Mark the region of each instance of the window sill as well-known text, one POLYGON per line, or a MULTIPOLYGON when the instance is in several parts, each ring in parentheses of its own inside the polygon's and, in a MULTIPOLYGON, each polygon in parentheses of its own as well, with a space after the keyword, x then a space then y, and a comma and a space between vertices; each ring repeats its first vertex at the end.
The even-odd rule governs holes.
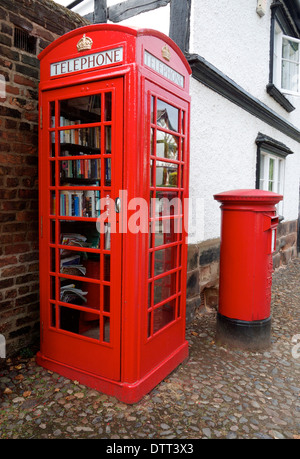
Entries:
POLYGON ((273 83, 269 83, 266 87, 266 89, 269 95, 275 99, 288 113, 292 112, 295 108, 290 102, 284 95, 273 83))

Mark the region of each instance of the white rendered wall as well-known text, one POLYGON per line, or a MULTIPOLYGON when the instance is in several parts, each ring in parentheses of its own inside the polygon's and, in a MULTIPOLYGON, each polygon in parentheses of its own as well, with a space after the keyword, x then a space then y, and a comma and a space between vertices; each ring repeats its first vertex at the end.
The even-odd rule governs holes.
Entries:
POLYGON ((286 119, 292 124, 300 127, 300 96, 286 96, 297 109, 289 114, 267 93, 266 86, 269 82, 270 40, 271 12, 270 6, 273 0, 267 0, 266 14, 261 17, 256 13, 257 0, 220 0, 216 1, 206 0, 192 0, 191 21, 190 53, 196 53, 203 57, 253 96, 257 98, 286 119))
POLYGON ((256 177, 256 163, 257 147, 255 140, 259 132, 271 137, 285 144, 295 153, 287 157, 286 162, 283 213, 285 221, 296 220, 298 215, 299 177, 300 165, 299 144, 295 141, 258 119, 218 94, 192 78, 191 83, 191 94, 192 98, 191 113, 190 172, 190 197, 192 201, 200 201, 198 208, 201 215, 197 215, 197 232, 193 231, 195 227, 195 217, 190 210, 189 220, 190 234, 188 243, 195 243, 210 239, 220 237, 220 204, 213 199, 213 194, 234 189, 254 189, 256 177))

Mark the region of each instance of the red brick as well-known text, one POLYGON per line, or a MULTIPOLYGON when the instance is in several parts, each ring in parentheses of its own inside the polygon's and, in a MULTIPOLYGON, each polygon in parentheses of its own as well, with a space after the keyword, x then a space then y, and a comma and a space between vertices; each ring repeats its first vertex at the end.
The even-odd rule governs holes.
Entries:
POLYGON ((8 257, 0 259, 0 267, 2 267, 13 264, 16 264, 18 261, 16 256, 11 256, 9 257, 8 257))
POLYGON ((6 246, 5 249, 5 253, 8 254, 15 254, 27 252, 29 251, 29 245, 28 243, 25 243, 21 244, 15 244, 10 246, 6 246))
POLYGON ((36 83, 33 81, 29 79, 24 77, 21 75, 15 74, 14 78, 14 82, 17 84, 24 86, 29 86, 33 88, 37 87, 36 86, 36 83))
POLYGON ((18 266, 14 266, 3 270, 1 276, 3 278, 9 277, 13 277, 17 275, 22 274, 26 272, 26 268, 24 265, 20 265, 18 266))
POLYGON ((18 87, 12 86, 8 84, 6 84, 6 88, 5 88, 7 93, 17 95, 19 95, 20 91, 20 89, 18 87))
POLYGON ((5 292, 5 299, 11 299, 16 298, 18 294, 17 289, 11 289, 13 290, 9 290, 5 292))

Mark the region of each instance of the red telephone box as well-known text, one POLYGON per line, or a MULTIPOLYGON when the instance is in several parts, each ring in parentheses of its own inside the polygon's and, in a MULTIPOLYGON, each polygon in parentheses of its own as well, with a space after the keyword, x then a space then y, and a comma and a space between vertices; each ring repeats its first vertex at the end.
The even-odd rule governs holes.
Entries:
POLYGON ((278 223, 278 218, 275 205, 284 197, 270 191, 251 190, 232 190, 214 195, 214 199, 221 202, 222 217, 221 226, 219 305, 217 319, 216 338, 218 342, 252 350, 266 349, 270 343, 271 321, 271 293, 273 264, 272 255, 276 247, 276 234, 278 223))
POLYGON ((189 131, 189 78, 191 71, 181 51, 168 37, 156 31, 145 29, 138 30, 116 25, 98 24, 77 29, 59 38, 41 53, 39 172, 40 194, 40 266, 41 348, 37 358, 42 366, 130 403, 138 401, 188 356, 188 344, 185 338, 186 251, 187 232, 184 199, 188 197, 189 131))

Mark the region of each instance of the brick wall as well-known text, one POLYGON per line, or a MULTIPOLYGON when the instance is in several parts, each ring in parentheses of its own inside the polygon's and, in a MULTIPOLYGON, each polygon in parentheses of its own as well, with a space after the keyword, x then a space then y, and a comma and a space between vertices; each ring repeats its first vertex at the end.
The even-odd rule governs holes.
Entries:
POLYGON ((30 346, 39 334, 38 218, 38 98, 39 64, 37 57, 40 51, 60 35, 87 23, 84 19, 49 0, 1 0, 0 5, 0 333, 4 335, 6 342, 6 355, 11 355, 24 347, 30 346), (16 29, 27 38, 35 50, 24 51, 24 41, 15 42, 16 29))

